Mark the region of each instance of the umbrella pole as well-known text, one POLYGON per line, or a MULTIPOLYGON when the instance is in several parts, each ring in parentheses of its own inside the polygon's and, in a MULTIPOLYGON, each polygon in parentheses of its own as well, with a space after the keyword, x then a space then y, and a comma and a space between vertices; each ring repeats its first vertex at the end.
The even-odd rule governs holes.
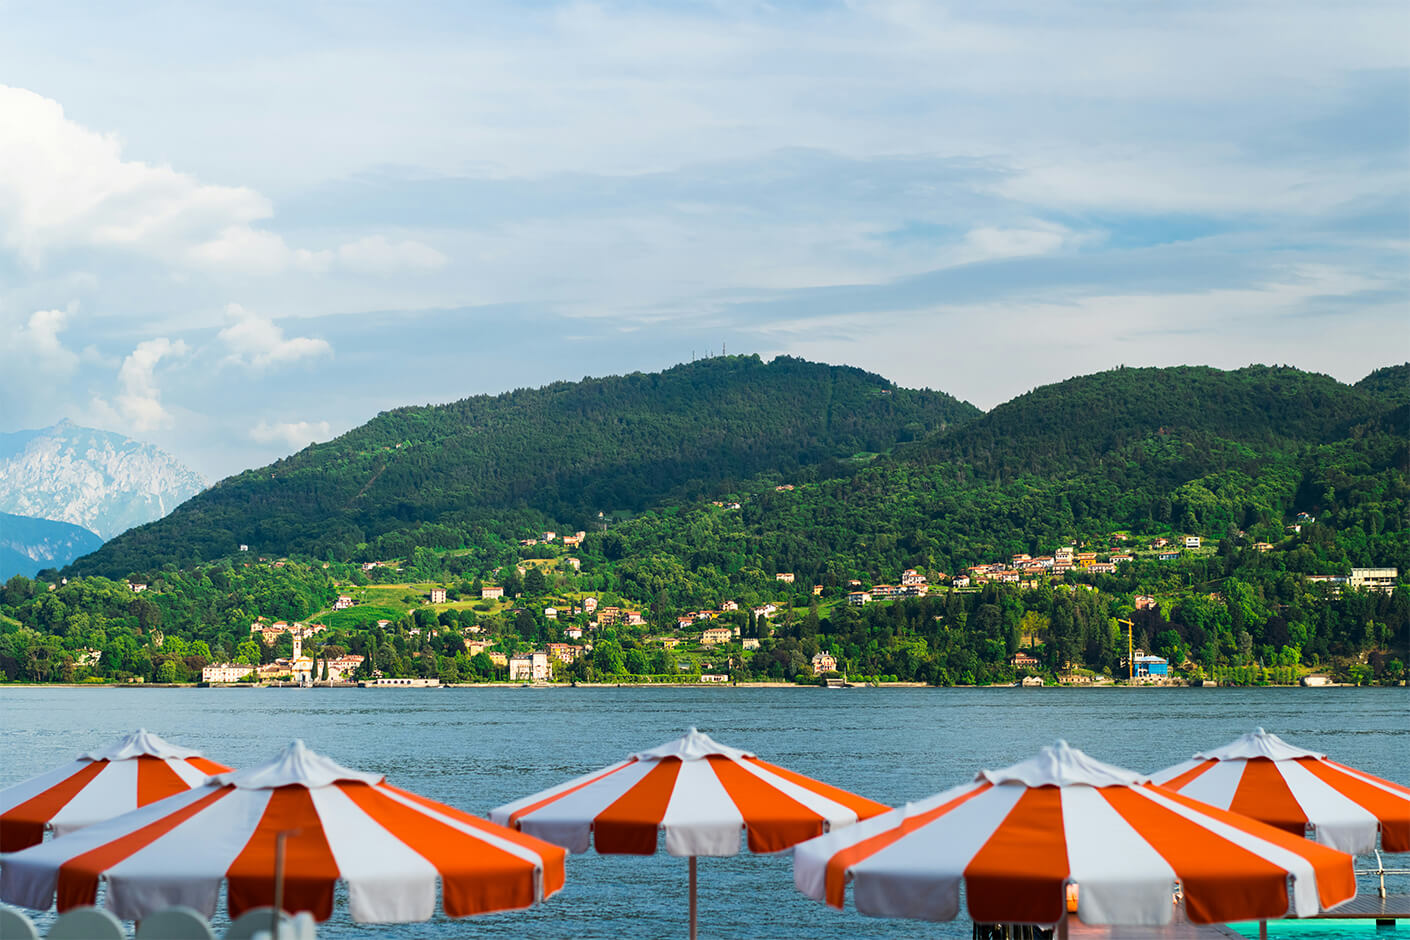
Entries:
POLYGON ((1259 925, 1259 940, 1267 940, 1267 924, 1266 920, 1260 920, 1259 925))
POLYGON ((1068 940, 1069 936, 1068 919, 1068 915, 1065 911, 1062 917, 1057 924, 1057 940, 1068 940))
POLYGON ((697 940, 697 857, 692 854, 689 858, 689 936, 690 940, 697 940))
POLYGON ((279 934, 279 921, 283 900, 283 887, 285 859, 285 841, 288 833, 281 831, 276 835, 274 877, 274 896, 271 914, 271 937, 277 938, 279 934))

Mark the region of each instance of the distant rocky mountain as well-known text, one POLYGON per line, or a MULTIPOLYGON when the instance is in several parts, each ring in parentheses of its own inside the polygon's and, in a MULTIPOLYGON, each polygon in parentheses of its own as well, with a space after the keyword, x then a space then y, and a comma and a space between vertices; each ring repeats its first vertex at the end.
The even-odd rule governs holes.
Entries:
POLYGON ((107 540, 135 526, 158 519, 207 486, 202 477, 156 447, 110 432, 86 428, 65 421, 41 430, 0 433, 0 512, 41 520, 54 520, 79 526, 107 540))
POLYGON ((16 515, 0 512, 0 580, 5 580, 18 573, 30 578, 42 569, 63 567, 73 560, 100 547, 103 541, 98 535, 82 527, 68 523, 16 515))

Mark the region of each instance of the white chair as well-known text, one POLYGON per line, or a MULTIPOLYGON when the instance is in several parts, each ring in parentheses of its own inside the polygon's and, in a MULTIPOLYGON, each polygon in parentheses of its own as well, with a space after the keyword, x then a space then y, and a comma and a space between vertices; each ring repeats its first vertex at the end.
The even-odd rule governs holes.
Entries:
POLYGON ((0 940, 38 940, 39 935, 34 925, 27 915, 11 907, 0 904, 0 940))
POLYGON ((135 934, 136 940, 215 940, 215 934, 206 919, 194 909, 183 906, 176 906, 152 914, 138 922, 135 934))
MULTIPOLYGON (((271 918, 273 909, 269 907, 261 907, 247 911, 235 920, 224 934, 224 940, 257 940, 262 933, 264 940, 270 940, 272 923, 271 918)), ((291 918, 287 913, 280 913, 277 940, 312 940, 316 935, 315 922, 311 914, 305 912, 291 918)))
POLYGON ((301 912, 288 921, 282 921, 279 927, 278 938, 273 937, 268 929, 260 930, 255 933, 252 940, 316 940, 316 922, 311 914, 307 912, 301 912))
POLYGON ((80 907, 59 915, 45 935, 50 940, 126 940, 126 935, 120 920, 109 911, 94 907, 80 907))

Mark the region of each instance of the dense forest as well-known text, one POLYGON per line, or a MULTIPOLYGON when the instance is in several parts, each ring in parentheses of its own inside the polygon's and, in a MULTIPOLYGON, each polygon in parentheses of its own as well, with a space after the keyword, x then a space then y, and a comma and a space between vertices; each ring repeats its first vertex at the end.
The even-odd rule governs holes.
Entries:
POLYGON ((438 676, 448 682, 503 677, 486 651, 510 653, 568 641, 575 625, 593 649, 560 671, 566 678, 656 682, 711 670, 741 679, 812 679, 811 656, 829 651, 843 673, 941 684, 1007 682, 1026 672, 1083 681, 1122 675, 1127 620, 1131 644, 1165 657, 1183 676, 1232 683, 1287 681, 1316 668, 1348 681, 1401 682, 1410 653, 1410 365, 1379 370, 1353 386, 1283 367, 1119 369, 1038 389, 977 418, 946 396, 906 392, 859 371, 744 358, 698 363, 654 377, 628 377, 445 406, 480 415, 498 406, 540 414, 541 424, 468 434, 408 434, 417 420, 439 429, 456 422, 436 408, 392 413, 332 443, 234 479, 241 484, 209 505, 199 500, 88 565, 147 587, 143 592, 102 576, 14 578, 0 592, 0 674, 17 681, 112 679, 191 681, 205 662, 271 663, 289 650, 250 636, 250 621, 316 617, 330 626, 310 646, 315 655, 363 654, 366 674, 438 676), (633 449, 658 470, 671 446, 712 456, 680 461, 665 475, 593 482, 586 467, 615 465, 611 454, 591 450, 581 468, 550 446, 552 435, 629 434, 582 402, 598 394, 627 396, 640 435, 662 426, 665 443, 633 449), (237 496, 253 505, 249 527, 271 526, 294 506, 312 507, 287 561, 268 551, 237 552, 199 563, 175 563, 215 538, 199 525, 219 516, 230 536, 242 531, 237 496), (1063 547, 1132 560, 1095 571, 951 589, 951 579, 970 568, 1063 547), (374 440, 422 455, 356 487, 381 494, 381 479, 415 480, 405 507, 378 501, 324 514, 373 464, 357 462, 374 440), (910 568, 930 578, 931 595, 854 607, 845 598, 856 585, 893 584, 910 568), (748 448, 720 453, 722 436, 690 388, 715 407, 733 395, 759 428, 719 417, 748 448), (541 529, 577 527, 600 498, 630 509, 592 519, 582 545, 540 540, 541 529), (1400 569, 1394 591, 1362 590, 1325 579, 1380 566, 1400 569), (641 627, 595 625, 583 599, 642 611, 641 627), (718 649, 702 646, 685 615, 737 628, 739 640, 718 649), (848 417, 820 415, 819 382, 850 403, 848 417), (176 545, 144 563, 114 568, 160 535, 176 545), (528 484, 482 454, 523 457, 528 484), (1201 548, 1161 555, 1157 545, 1199 535, 1201 548), (598 416, 574 431, 568 401, 598 416), (351 591, 359 605, 331 612, 333 597, 351 591), (428 586, 446 585, 447 603, 427 604, 428 586), (504 600, 481 600, 482 585, 503 585, 504 600), (443 446, 450 455, 443 480, 432 456, 443 446), (470 493, 495 493, 499 503, 468 503, 470 493), (1015 666, 1016 651, 1030 652, 1037 665, 1015 666), (529 439, 546 455, 529 460, 529 439), (453 492, 453 507, 431 511, 453 492))
POLYGON ((705 359, 657 373, 594 379, 388 412, 328 443, 313 445, 272 465, 229 478, 187 502, 162 520, 131 530, 71 566, 66 573, 115 576, 172 562, 182 566, 231 554, 243 543, 257 552, 347 558, 369 542, 375 554, 402 555, 418 544, 452 548, 494 530, 554 523, 581 529, 602 514, 637 511, 667 500, 686 500, 767 471, 786 475, 828 459, 884 450, 978 416, 978 410, 943 393, 902 389, 859 369, 821 365, 782 356, 766 364, 754 355, 705 359))

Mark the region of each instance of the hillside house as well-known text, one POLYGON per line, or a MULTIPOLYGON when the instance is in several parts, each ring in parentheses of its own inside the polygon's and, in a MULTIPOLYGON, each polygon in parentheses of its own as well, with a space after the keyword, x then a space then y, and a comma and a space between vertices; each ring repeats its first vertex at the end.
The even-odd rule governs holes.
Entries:
POLYGON ((971 582, 969 575, 956 575, 951 582, 953 587, 958 589, 970 587, 971 582))
POLYGON ((711 646, 730 642, 733 638, 733 631, 727 627, 711 627, 702 632, 702 645, 711 646))
POLYGON ((493 665, 499 668, 505 668, 508 664, 508 658, 506 654, 500 651, 493 650, 486 652, 486 656, 489 658, 493 665))
POLYGON ((1201 536, 1184 536, 1184 547, 1187 549, 1199 549, 1201 546, 1201 536))
POLYGON ((775 575, 776 582, 788 583, 791 584, 795 582, 795 575, 791 572, 780 572, 775 575))
POLYGON ((345 595, 339 595, 334 602, 332 609, 336 611, 351 608, 354 604, 354 600, 351 596, 345 595))
POLYGON ((556 538, 556 532, 552 531, 546 531, 541 534, 542 541, 546 543, 553 542, 556 538))
POLYGON ((837 664, 835 658, 830 654, 824 651, 820 651, 812 657, 811 664, 814 675, 821 675, 827 672, 833 672, 837 670, 837 664))
POLYGON ((1136 611, 1155 608, 1156 604, 1156 600, 1153 596, 1145 595, 1137 595, 1134 599, 1134 606, 1136 611))
POLYGON ((575 626, 570 626, 564 631, 564 635, 569 638, 574 640, 581 639, 584 633, 581 627, 575 626))
MULTIPOLYGON (((901 580, 901 586, 922 585, 927 583, 927 579, 925 575, 921 574, 915 569, 907 569, 902 573, 901 580)), ((1025 560, 1028 556, 1024 556, 1025 560)))
POLYGON ((597 608, 599 603, 597 598, 593 597, 588 597, 583 600, 582 606, 585 613, 592 614, 597 608))
POLYGON ((558 617, 558 612, 557 608, 551 607, 544 607, 543 614, 544 618, 548 620, 556 620, 558 617))
POLYGON ((812 586, 812 596, 820 596, 823 592, 824 586, 820 584, 816 584, 812 586))
POLYGON ((869 592, 856 591, 847 593, 847 600, 849 605, 858 607, 866 605, 872 601, 872 596, 869 592))
POLYGON ((728 612, 737 611, 739 608, 739 604, 733 600, 726 600, 721 604, 720 609, 723 612, 728 612))
POLYGON ((627 611, 624 616, 625 624, 632 626, 641 626, 645 625, 645 620, 640 611, 627 611))
POLYGON ((1028 653, 1020 651, 1010 658, 1010 665, 1016 668, 1034 668, 1039 665, 1039 661, 1034 657, 1028 653))
POLYGON ((760 640, 757 638, 744 638, 741 642, 742 648, 745 650, 758 650, 760 647, 760 640))
POLYGON ((1273 547, 1272 543, 1264 541, 1254 542, 1253 547, 1255 551, 1263 553, 1271 551, 1273 547))
POLYGON ((1393 592, 1398 576, 1398 569, 1394 567, 1385 568, 1352 568, 1349 583, 1352 588, 1367 590, 1373 590, 1388 593, 1393 592))
POLYGON ((585 651, 582 647, 574 645, 561 643, 549 643, 546 648, 549 655, 566 665, 570 665, 583 655, 585 651))
POLYGON ((1175 550, 1166 550, 1160 552, 1157 556, 1158 560, 1163 561, 1170 561, 1178 559, 1181 551, 1175 550))
POLYGON ((446 603, 447 591, 444 587, 432 587, 429 593, 431 604, 442 604, 446 603))
POLYGON ((481 599, 499 599, 504 597, 504 590, 502 586, 494 585, 484 585, 481 589, 481 599))

